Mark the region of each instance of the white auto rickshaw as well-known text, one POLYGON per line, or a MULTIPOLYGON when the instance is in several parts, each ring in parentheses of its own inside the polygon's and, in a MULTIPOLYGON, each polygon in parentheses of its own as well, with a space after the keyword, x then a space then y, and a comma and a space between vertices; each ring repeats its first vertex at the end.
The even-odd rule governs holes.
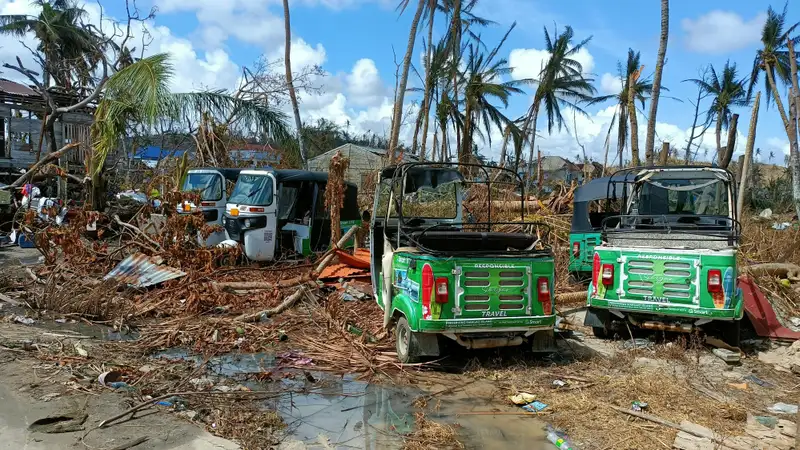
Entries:
MULTIPOLYGON (((202 168, 200 169, 189 169, 182 188, 182 192, 199 192, 199 205, 191 201, 184 201, 178 208, 178 214, 191 214, 201 210, 207 224, 223 226, 223 217, 228 199, 227 192, 227 182, 235 184, 242 169, 226 168, 202 168)), ((204 241, 198 232, 198 242, 201 246, 210 247, 215 246, 229 238, 223 228, 210 234, 204 241)))
MULTIPOLYGON (((328 179, 328 173, 299 170, 248 169, 242 171, 227 204, 223 220, 223 224, 230 240, 225 245, 242 245, 244 255, 251 261, 271 261, 282 255, 296 253, 304 256, 326 249, 331 239, 330 215, 325 206, 325 190, 328 179)), ((345 230, 361 222, 357 201, 357 188, 352 183, 346 183, 344 206, 341 212, 341 227, 345 230)))

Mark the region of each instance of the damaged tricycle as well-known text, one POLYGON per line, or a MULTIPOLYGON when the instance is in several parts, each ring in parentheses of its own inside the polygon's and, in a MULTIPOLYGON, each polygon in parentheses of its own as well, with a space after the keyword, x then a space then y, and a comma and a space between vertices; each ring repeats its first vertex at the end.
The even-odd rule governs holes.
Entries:
POLYGON ((529 345, 536 351, 554 351, 554 255, 548 242, 549 228, 544 224, 525 221, 525 199, 521 177, 509 170, 475 164, 423 163, 407 163, 382 169, 374 203, 370 232, 372 280, 378 305, 384 310, 384 327, 394 330, 398 359, 404 363, 413 362, 424 356, 440 356, 447 344, 454 342, 469 349, 529 345), (518 221, 510 222, 493 221, 493 211, 519 211, 518 221))
POLYGON ((584 325, 592 326, 596 337, 608 337, 617 329, 639 328, 672 332, 717 331, 731 345, 738 345, 740 324, 743 314, 742 296, 737 284, 737 253, 740 228, 735 209, 736 197, 731 173, 721 168, 681 166, 626 169, 609 179, 609 200, 622 200, 622 215, 604 217, 602 224, 602 243, 594 248, 592 263, 592 281, 587 294, 588 309, 584 325), (621 185, 622 199, 616 197, 621 185))

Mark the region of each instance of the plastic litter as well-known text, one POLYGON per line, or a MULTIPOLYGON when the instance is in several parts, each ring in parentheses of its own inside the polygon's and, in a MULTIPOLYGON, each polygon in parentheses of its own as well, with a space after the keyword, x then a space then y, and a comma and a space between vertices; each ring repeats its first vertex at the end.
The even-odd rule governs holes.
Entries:
POLYGON ((13 318, 13 322, 22 324, 27 325, 32 325, 36 322, 35 321, 34 319, 22 316, 14 316, 13 318))
POLYGON ((772 229, 779 230, 783 230, 787 229, 791 226, 791 222, 787 222, 779 223, 777 222, 772 224, 772 229))
POLYGON ((637 338, 633 339, 629 339, 622 344, 622 348, 627 350, 636 349, 648 349, 653 347, 654 343, 647 339, 641 338, 637 338))
POLYGON ((768 411, 775 414, 798 414, 798 405, 788 404, 780 402, 767 408, 768 411))
POLYGON ((547 437, 548 441, 552 443, 557 449, 562 450, 573 450, 573 447, 569 443, 565 434, 555 430, 552 426, 548 425, 546 429, 547 433, 547 437))
POLYGON ((760 424, 772 429, 773 428, 778 425, 778 419, 774 417, 766 416, 755 416, 754 419, 760 424))
POLYGON ((753 375, 750 375, 744 378, 744 379, 752 382, 758 385, 767 388, 771 388, 775 385, 771 383, 761 379, 753 375))
POLYGON ((535 401, 536 395, 525 392, 521 392, 508 398, 516 405, 522 406, 527 405, 535 401))
POLYGON ((555 388, 563 387, 567 385, 567 382, 560 380, 556 379, 558 380, 554 380, 553 383, 552 383, 555 388))
POLYGON ((538 401, 535 401, 521 407, 526 411, 531 412, 539 412, 547 408, 549 406, 548 405, 542 402, 538 401))
POLYGON ((107 371, 100 374, 97 379, 99 383, 103 386, 109 386, 109 384, 119 381, 122 375, 122 373, 118 371, 107 371))
POLYGON ((631 405, 631 410, 638 412, 640 412, 644 411, 648 409, 649 405, 647 402, 635 401, 633 401, 631 405))

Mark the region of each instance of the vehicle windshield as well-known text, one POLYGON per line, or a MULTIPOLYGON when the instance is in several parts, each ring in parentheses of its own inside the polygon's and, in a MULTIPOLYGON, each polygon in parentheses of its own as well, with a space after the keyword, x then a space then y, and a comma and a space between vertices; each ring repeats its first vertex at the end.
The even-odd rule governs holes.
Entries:
POLYGON ((403 216, 410 218, 414 217, 423 218, 452 219, 457 217, 458 211, 458 194, 461 183, 460 181, 449 181, 433 187, 429 185, 420 185, 416 191, 404 194, 402 206, 403 210, 403 216))
POLYGON ((229 199, 229 203, 259 206, 266 206, 271 205, 273 198, 273 184, 271 178, 266 175, 241 174, 229 199))
POLYGON ((720 216, 729 217, 729 195, 728 188, 723 181, 715 178, 667 179, 658 179, 654 178, 642 182, 635 190, 631 205, 631 214, 635 215, 720 216))
POLYGON ((183 192, 199 192, 202 201, 218 201, 222 199, 222 179, 217 173, 190 173, 187 176, 182 189, 183 192))

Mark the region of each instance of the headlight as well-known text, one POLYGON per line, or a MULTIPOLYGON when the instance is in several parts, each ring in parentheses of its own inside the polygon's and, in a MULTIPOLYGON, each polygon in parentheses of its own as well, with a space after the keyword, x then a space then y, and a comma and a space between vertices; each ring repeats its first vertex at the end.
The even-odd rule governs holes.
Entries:
POLYGON ((251 220, 249 219, 245 219, 244 221, 244 225, 246 228, 250 228, 251 226, 251 220))

